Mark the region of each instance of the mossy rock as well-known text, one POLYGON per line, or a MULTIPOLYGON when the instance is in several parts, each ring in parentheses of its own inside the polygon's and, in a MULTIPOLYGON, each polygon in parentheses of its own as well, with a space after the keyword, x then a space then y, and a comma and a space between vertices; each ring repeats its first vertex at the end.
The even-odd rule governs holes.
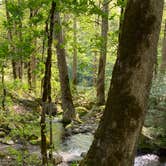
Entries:
POLYGON ((142 134, 141 135, 139 139, 139 142, 138 147, 140 149, 145 149, 145 148, 149 149, 153 149, 157 148, 157 146, 154 141, 154 140, 142 134))
POLYGON ((0 138, 2 138, 6 136, 6 133, 4 131, 0 131, 0 138))
POLYGON ((87 108, 80 106, 81 107, 76 107, 75 109, 77 113, 78 113, 80 117, 86 115, 88 112, 87 108))
POLYGON ((157 146, 155 142, 155 140, 152 136, 152 133, 151 128, 143 127, 142 130, 141 134, 139 138, 139 142, 138 146, 139 148, 143 148, 144 150, 144 148, 153 149, 157 148, 157 146))
POLYGON ((33 134, 28 137, 28 141, 33 140, 37 140, 38 138, 39 137, 34 134, 33 134))
POLYGON ((2 151, 0 151, 0 159, 5 158, 8 154, 2 151))
MULTIPOLYGON (((35 145, 41 145, 41 137, 39 137, 39 138, 35 140, 30 140, 30 142, 29 140, 30 144, 35 145)), ((46 137, 46 142, 47 146, 49 146, 50 142, 48 137, 46 137)))

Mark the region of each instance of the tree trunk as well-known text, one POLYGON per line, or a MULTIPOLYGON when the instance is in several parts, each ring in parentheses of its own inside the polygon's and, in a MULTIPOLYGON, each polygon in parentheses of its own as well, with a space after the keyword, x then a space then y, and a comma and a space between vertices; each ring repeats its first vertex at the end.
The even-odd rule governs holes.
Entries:
POLYGON ((103 3, 103 10, 101 30, 101 38, 102 36, 101 45, 101 51, 100 55, 98 71, 97 86, 97 104, 100 105, 104 105, 105 103, 105 70, 106 62, 107 46, 107 41, 108 25, 108 20, 109 8, 109 4, 108 0, 104 0, 103 3))
MULTIPOLYGON (((43 104, 42 106, 41 123, 41 147, 42 161, 42 165, 46 165, 47 163, 47 152, 46 137, 45 133, 46 127, 45 121, 46 103, 47 101, 51 106, 51 71, 52 55, 52 51, 53 33, 54 29, 55 17, 54 19, 56 3, 53 1, 52 0, 52 4, 50 12, 50 22, 49 31, 47 32, 48 36, 48 42, 47 57, 45 65, 45 71, 43 87, 43 93, 42 100, 43 104)), ((52 140, 51 137, 50 139, 52 140)), ((51 141, 50 144, 52 143, 51 141)), ((52 153, 51 156, 52 158, 52 153)), ((50 135, 52 135, 51 133, 50 135)))
POLYGON ((72 99, 72 97, 69 83, 69 79, 67 66, 66 59, 66 55, 64 47, 64 40, 62 32, 62 28, 60 18, 60 16, 58 12, 56 12, 56 16, 57 28, 55 31, 55 38, 57 41, 56 47, 57 57, 59 73, 61 89, 62 96, 62 107, 64 112, 63 113, 63 122, 66 123, 70 123, 75 117, 75 111, 72 99))
MULTIPOLYGON (((123 3, 121 6, 120 10, 120 14, 119 25, 119 37, 118 35, 119 39, 120 41, 120 38, 122 30, 122 25, 124 16, 125 8, 124 6, 123 6, 126 0, 121 0, 121 3, 123 3)), ((120 0, 118 0, 118 1, 119 1, 120 0)))
MULTIPOLYGON (((94 53, 93 64, 93 83, 94 87, 96 87, 97 79, 97 61, 98 57, 97 59, 98 55, 98 50, 95 49, 94 53)), ((99 28, 100 17, 98 14, 96 18, 95 17, 95 22, 94 27, 96 30, 95 39, 98 40, 99 36, 98 30, 99 28)), ((100 8, 100 3, 99 1, 98 7, 100 8)), ((96 46, 97 48, 97 45, 96 46)))
MULTIPOLYGON (((36 66, 36 57, 35 55, 36 51, 33 51, 31 55, 30 56, 28 64, 28 71, 26 72, 28 72, 27 76, 28 74, 28 79, 29 89, 31 92, 32 88, 34 91, 36 87, 36 76, 34 70, 35 72, 36 66)), ((38 11, 34 9, 30 9, 30 20, 34 19, 32 18, 36 16, 37 12, 38 11)), ((32 40, 32 45, 34 46, 34 50, 36 49, 37 41, 36 37, 35 39, 34 37, 32 40)), ((30 25, 32 27, 34 27, 35 26, 35 24, 34 26, 32 22, 30 25)))
POLYGON ((72 78, 72 82, 75 87, 77 84, 77 23, 76 16, 74 16, 73 25, 73 32, 74 30, 73 39, 73 63, 72 78))
POLYGON ((158 40, 159 36, 164 0, 129 0, 126 8, 122 30, 121 38, 119 44, 119 48, 117 60, 114 67, 110 88, 105 110, 97 131, 96 130, 94 141, 86 157, 80 165, 85 166, 133 166, 136 149, 137 141, 142 128, 146 112, 149 93, 152 79, 158 40))
POLYGON ((1 81, 3 94, 2 97, 2 110, 5 111, 6 109, 6 93, 5 80, 5 66, 3 61, 1 68, 1 81))
POLYGON ((164 35, 162 48, 162 60, 160 68, 160 70, 163 74, 166 70, 166 21, 165 19, 165 22, 164 35))
MULTIPOLYGON (((9 48, 11 52, 14 52, 15 48, 13 48, 12 44, 12 40, 13 36, 12 38, 12 32, 11 25, 9 25, 7 29, 8 33, 7 31, 9 43, 9 48)), ((17 79, 17 73, 16 62, 13 57, 12 61, 12 65, 13 77, 15 79, 17 79)), ((8 0, 5 0, 5 4, 6 14, 6 19, 9 24, 11 21, 10 16, 8 10, 8 0)))
MULTIPOLYGON (((17 74, 18 72, 17 76, 21 81, 23 77, 23 58, 22 51, 22 47, 18 47, 17 45, 16 51, 19 57, 19 58, 16 63, 17 67, 17 74)), ((19 46, 21 42, 22 44, 23 39, 22 38, 22 18, 19 18, 18 22, 16 23, 15 24, 15 30, 17 37, 19 40, 19 46)), ((16 2, 18 3, 18 7, 22 6, 21 5, 21 1, 19 0, 16 2)))

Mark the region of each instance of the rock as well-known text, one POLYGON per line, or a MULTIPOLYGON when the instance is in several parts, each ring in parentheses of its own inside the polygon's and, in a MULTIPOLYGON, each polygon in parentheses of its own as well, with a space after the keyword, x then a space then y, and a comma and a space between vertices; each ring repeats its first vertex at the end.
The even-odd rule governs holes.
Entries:
POLYGON ((4 158, 8 155, 6 153, 2 152, 0 152, 0 159, 4 158))
POLYGON ((7 140, 5 143, 8 145, 14 145, 14 141, 12 140, 7 140))
POLYGON ((56 153, 53 153, 53 163, 54 165, 58 165, 58 164, 62 163, 63 159, 63 158, 60 154, 56 153))
POLYGON ((83 159, 82 157, 74 153, 66 152, 60 152, 60 155, 63 157, 63 161, 67 163, 78 162, 83 159))
POLYGON ((81 154, 81 158, 82 156, 84 158, 87 154, 87 152, 82 152, 81 154))
POLYGON ((2 138, 6 136, 6 133, 4 131, 0 131, 0 138, 2 138))
POLYGON ((135 162, 134 166, 159 166, 160 165, 159 158, 158 156, 154 155, 152 155, 148 154, 148 155, 139 156, 135 158, 135 162))
POLYGON ((79 106, 81 107, 76 107, 75 109, 77 113, 81 116, 83 116, 88 113, 88 110, 84 107, 83 107, 79 106))
POLYGON ((56 166, 68 166, 68 164, 64 162, 61 163, 56 166))
POLYGON ((34 134, 33 134, 31 135, 30 135, 28 139, 29 141, 32 140, 37 140, 38 138, 39 137, 34 134))

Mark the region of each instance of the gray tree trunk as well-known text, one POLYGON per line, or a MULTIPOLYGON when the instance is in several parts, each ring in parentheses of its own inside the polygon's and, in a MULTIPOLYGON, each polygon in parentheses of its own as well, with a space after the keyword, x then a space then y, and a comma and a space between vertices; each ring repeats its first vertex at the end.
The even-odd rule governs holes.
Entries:
POLYGON ((137 141, 142 128, 146 112, 149 93, 152 79, 156 53, 160 29, 163 7, 164 0, 129 0, 125 11, 124 20, 122 27, 122 32, 119 44, 119 48, 117 60, 114 67, 110 88, 105 110, 97 131, 96 130, 94 141, 87 155, 80 165, 83 166, 133 166, 136 149, 137 141))
POLYGON ((61 23, 60 16, 58 12, 57 11, 55 15, 55 19, 57 26, 55 27, 57 27, 55 31, 55 38, 57 41, 56 47, 57 57, 59 73, 61 89, 62 96, 61 94, 62 99, 63 117, 63 122, 66 123, 70 123, 75 117, 75 111, 73 103, 72 98, 69 81, 68 71, 67 66, 66 59, 66 55, 64 45, 64 40, 63 36, 61 23))
POLYGON ((76 16, 74 16, 73 23, 73 32, 74 30, 73 39, 73 65, 72 68, 73 66, 72 75, 72 82, 75 87, 77 84, 77 21, 76 16))
POLYGON ((106 62, 107 46, 107 41, 108 25, 108 21, 109 5, 108 0, 104 0, 103 3, 103 14, 102 18, 101 33, 102 40, 101 43, 101 47, 99 63, 98 71, 97 84, 97 104, 100 105, 104 105, 105 103, 105 70, 106 62))

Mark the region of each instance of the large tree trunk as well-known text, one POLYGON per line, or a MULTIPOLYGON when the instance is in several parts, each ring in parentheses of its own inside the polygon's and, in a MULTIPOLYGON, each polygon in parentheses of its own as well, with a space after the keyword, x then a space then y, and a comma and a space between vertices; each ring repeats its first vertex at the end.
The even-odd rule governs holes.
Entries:
POLYGON ((64 112, 63 113, 63 122, 66 123, 70 123, 75 117, 75 111, 72 99, 72 97, 69 83, 68 68, 67 70, 66 55, 65 50, 63 44, 64 44, 64 40, 62 32, 62 28, 60 18, 60 16, 58 12, 56 12, 56 16, 57 28, 55 32, 55 38, 57 41, 56 47, 57 57, 59 73, 61 89, 62 97, 62 107, 64 112))
MULTIPOLYGON (((119 37, 118 35, 119 39, 120 41, 120 38, 122 30, 122 26, 124 15, 125 9, 124 4, 126 0, 122 0, 120 1, 122 4, 120 9, 120 13, 119 26, 119 37)), ((118 0, 118 2, 119 4, 119 0, 118 0)))
MULTIPOLYGON (((46 127, 45 121, 46 103, 48 102, 50 107, 51 103, 51 72, 52 54, 52 49, 53 37, 54 27, 55 19, 54 19, 56 3, 53 1, 52 0, 52 4, 50 12, 50 24, 48 32, 47 31, 48 37, 48 41, 47 56, 45 66, 45 71, 43 87, 43 91, 42 102, 43 102, 41 118, 41 149, 42 161, 42 165, 46 165, 47 161, 47 152, 46 137, 45 133, 46 127)), ((51 157, 52 159, 52 155, 51 153, 51 157)), ((52 142, 49 143, 52 144, 52 142)), ((50 139, 52 140, 51 137, 50 139)), ((47 24, 49 23, 45 23, 47 24)), ((49 25, 45 25, 47 26, 49 25)), ((49 110, 50 112, 50 109, 49 110)))
POLYGON ((101 33, 102 40, 101 41, 101 51, 100 55, 98 71, 97 86, 97 104, 100 105, 104 105, 105 103, 105 70, 106 62, 107 46, 107 41, 108 25, 108 18, 109 8, 109 4, 108 0, 104 0, 103 3, 103 14, 102 18, 101 33))
POLYGON ((94 141, 86 157, 80 165, 83 166, 133 166, 138 137, 141 131, 145 116, 150 88, 152 79, 158 40, 159 36, 163 7, 164 0, 129 0, 126 8, 122 30, 121 38, 119 44, 119 48, 117 60, 114 68, 109 92, 105 110, 101 121, 95 135, 94 141))
POLYGON ((163 42, 162 51, 162 62, 161 63, 160 70, 163 74, 166 70, 166 21, 165 19, 165 23, 164 34, 163 42))
POLYGON ((77 21, 76 16, 74 16, 73 23, 73 32, 74 30, 73 39, 73 65, 72 68, 73 66, 72 75, 72 82, 75 87, 77 84, 77 21))

